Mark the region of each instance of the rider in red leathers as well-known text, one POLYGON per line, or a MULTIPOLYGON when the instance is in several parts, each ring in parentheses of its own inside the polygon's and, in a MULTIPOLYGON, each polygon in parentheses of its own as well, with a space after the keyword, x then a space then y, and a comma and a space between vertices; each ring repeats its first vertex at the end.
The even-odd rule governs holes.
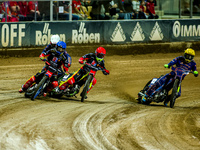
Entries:
MULTIPOLYGON (((79 63, 82 64, 87 63, 92 65, 95 66, 101 67, 103 71, 102 71, 104 75, 108 75, 109 74, 109 70, 106 69, 104 64, 104 60, 103 60, 106 53, 106 50, 102 47, 98 47, 95 52, 95 55, 94 53, 90 53, 83 56, 79 59, 79 63)), ((78 81, 85 75, 90 71, 88 67, 84 65, 75 73, 73 75, 70 79, 65 82, 62 83, 62 84, 55 88, 55 92, 58 94, 62 93, 68 86, 73 84, 78 81)), ((88 92, 89 92, 96 83, 96 81, 95 76, 92 81, 92 86, 91 84, 90 88, 88 92)))

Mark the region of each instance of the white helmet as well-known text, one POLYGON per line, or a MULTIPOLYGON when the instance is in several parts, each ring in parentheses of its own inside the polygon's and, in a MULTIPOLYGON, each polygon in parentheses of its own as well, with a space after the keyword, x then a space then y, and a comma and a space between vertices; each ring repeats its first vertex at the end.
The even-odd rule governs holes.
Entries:
POLYGON ((50 42, 52 43, 50 44, 56 44, 60 41, 60 37, 57 35, 52 35, 51 38, 50 42))

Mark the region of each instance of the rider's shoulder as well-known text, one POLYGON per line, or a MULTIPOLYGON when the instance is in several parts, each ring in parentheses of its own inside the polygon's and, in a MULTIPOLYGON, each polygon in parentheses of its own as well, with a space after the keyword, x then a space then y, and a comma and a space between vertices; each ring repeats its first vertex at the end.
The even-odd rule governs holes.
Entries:
POLYGON ((196 62, 193 60, 190 62, 195 65, 196 65, 196 62))
POLYGON ((84 55, 86 57, 95 57, 95 54, 93 53, 89 53, 84 55))
POLYGON ((184 61, 185 60, 183 56, 179 56, 175 58, 178 60, 184 61))

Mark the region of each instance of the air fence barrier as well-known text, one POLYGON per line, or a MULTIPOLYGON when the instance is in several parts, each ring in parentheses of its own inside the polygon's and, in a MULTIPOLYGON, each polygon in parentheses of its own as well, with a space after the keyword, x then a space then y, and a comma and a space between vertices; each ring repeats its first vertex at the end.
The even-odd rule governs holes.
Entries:
POLYGON ((60 36, 61 40, 66 42, 69 48, 76 50, 86 49, 87 48, 92 50, 94 46, 104 45, 110 49, 114 51, 118 50, 119 53, 123 51, 130 52, 130 48, 137 50, 138 53, 146 51, 157 52, 158 46, 161 49, 168 46, 173 47, 172 45, 177 45, 177 43, 181 43, 180 48, 189 46, 199 44, 200 38, 200 19, 177 19, 175 20, 133 20, 99 21, 88 21, 54 22, 28 22, 6 23, 0 23, 0 31, 1 35, 0 44, 0 55, 5 54, 9 54, 8 50, 9 51, 14 51, 16 52, 22 50, 25 55, 27 50, 29 50, 33 52, 43 48, 50 42, 50 38, 52 34, 57 34, 60 36))

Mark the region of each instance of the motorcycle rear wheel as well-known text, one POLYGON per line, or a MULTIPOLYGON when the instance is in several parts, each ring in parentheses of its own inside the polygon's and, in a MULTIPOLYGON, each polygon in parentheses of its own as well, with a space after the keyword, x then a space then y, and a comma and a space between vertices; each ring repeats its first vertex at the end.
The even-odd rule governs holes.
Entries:
POLYGON ((86 81, 82 92, 81 95, 82 99, 81 97, 81 102, 84 102, 84 100, 86 96, 89 89, 90 84, 93 77, 92 75, 89 75, 86 81))
POLYGON ((33 100, 40 94, 43 89, 43 86, 46 81, 48 78, 48 76, 44 76, 37 86, 32 96, 31 95, 31 100, 33 100))
POLYGON ((179 83, 179 79, 176 79, 174 82, 174 83, 171 96, 170 97, 170 107, 173 108, 174 106, 177 95, 177 92, 179 83))

